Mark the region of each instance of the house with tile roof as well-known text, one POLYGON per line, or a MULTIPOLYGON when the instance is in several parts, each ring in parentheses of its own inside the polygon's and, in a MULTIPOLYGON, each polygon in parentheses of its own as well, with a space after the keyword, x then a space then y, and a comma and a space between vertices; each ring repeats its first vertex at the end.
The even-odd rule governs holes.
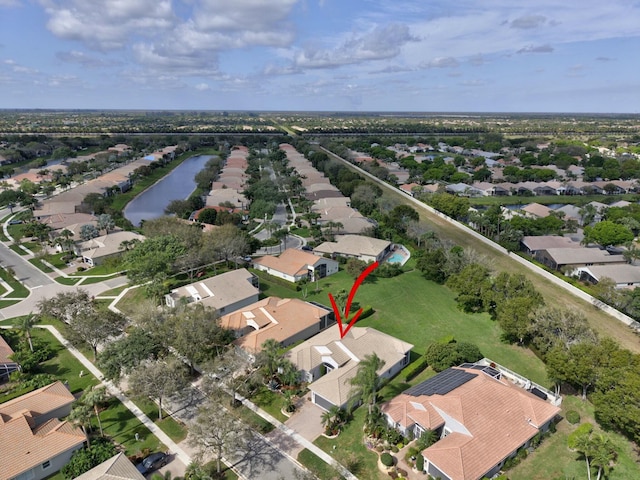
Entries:
POLYGON ((137 469, 124 453, 120 452, 114 456, 81 475, 74 480, 144 480, 145 478, 137 469))
POLYGON ((91 266, 95 266, 100 264, 107 258, 116 255, 121 254, 123 250, 121 247, 122 242, 126 241, 130 242, 136 240, 141 242, 146 238, 142 235, 128 231, 112 231, 114 232, 77 244, 74 248, 75 253, 83 258, 83 262, 91 266))
POLYGON ((20 365, 9 357, 15 353, 2 336, 0 334, 0 382, 8 380, 9 376, 12 372, 20 370, 20 365))
POLYGON ((535 258, 538 261, 555 270, 562 270, 572 271, 580 267, 596 265, 611 265, 613 264, 622 265, 627 263, 623 255, 612 255, 608 251, 593 247, 582 247, 578 248, 548 248, 537 251, 535 258))
POLYGON ((296 282, 306 279, 311 281, 331 275, 338 272, 338 263, 334 260, 318 256, 301 250, 291 249, 286 249, 279 257, 268 255, 264 256, 253 261, 253 265, 256 269, 291 282, 296 282))
POLYGON ((422 452, 425 472, 432 477, 450 480, 477 480, 491 477, 498 473, 508 458, 515 456, 520 449, 528 446, 532 438, 540 432, 545 432, 558 415, 560 399, 541 387, 484 359, 479 362, 448 369, 429 379, 407 390, 381 406, 381 410, 390 425, 405 435, 411 434, 417 437, 427 430, 437 431, 440 439, 422 452))
POLYGON ((337 256, 341 257, 354 258, 367 262, 381 262, 391 251, 393 247, 392 243, 388 241, 360 235, 336 235, 335 242, 324 242, 313 249, 315 254, 331 256, 333 259, 337 256))
POLYGON ((581 267, 576 270, 576 273, 582 281, 587 281, 595 285, 606 278, 613 280, 617 289, 633 289, 640 285, 640 266, 625 264, 617 264, 615 265, 594 265, 581 267))
POLYGON ((86 438, 83 432, 69 423, 58 419, 67 416, 75 399, 64 384, 59 381, 1 404, 0 405, 0 447, 1 457, 0 480, 8 480, 23 479, 40 480, 55 473, 68 463, 74 451, 83 448, 86 438))
POLYGON ((309 338, 335 323, 335 318, 332 310, 319 304, 292 298, 268 297, 220 318, 220 325, 224 328, 233 330, 237 338, 233 343, 249 354, 254 355, 260 351, 263 343, 269 339, 274 339, 284 347, 309 338))
POLYGON ((350 381, 357 373, 359 362, 375 352, 385 363, 377 373, 382 378, 392 378, 409 363, 410 352, 413 345, 369 327, 353 327, 341 338, 338 325, 334 325, 292 349, 287 354, 287 358, 293 362, 300 371, 302 380, 310 383, 309 387, 312 402, 327 411, 334 405, 345 408, 352 397, 352 389, 350 381))
POLYGON ((220 315, 231 313, 258 301, 259 297, 259 278, 244 268, 240 268, 217 275, 206 279, 200 280, 173 290, 165 296, 165 304, 173 309, 181 303, 190 304, 199 304, 216 309, 220 315))

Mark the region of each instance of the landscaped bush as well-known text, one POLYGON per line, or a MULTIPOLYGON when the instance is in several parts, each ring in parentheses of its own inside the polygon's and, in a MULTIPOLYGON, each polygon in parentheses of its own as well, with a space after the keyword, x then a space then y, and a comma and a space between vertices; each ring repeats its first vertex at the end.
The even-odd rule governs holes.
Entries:
POLYGON ((397 446, 395 445, 394 444, 391 448, 391 451, 394 453, 398 453, 399 450, 397 446))
POLYGON ((405 376, 405 381, 410 381, 418 375, 425 369, 428 367, 428 361, 424 355, 417 360, 408 370, 405 376))
POLYGON ((372 306, 368 305, 363 308, 363 311, 358 320, 360 320, 359 321, 372 315, 375 311, 372 306))
POLYGON ((580 415, 577 411, 573 410, 571 410, 566 413, 566 419, 569 423, 574 425, 580 423, 580 419, 581 419, 580 415))
POLYGON ((424 469, 424 458, 421 453, 416 458, 416 469, 419 471, 423 471, 424 469))
POLYGON ((384 466, 389 467, 393 466, 394 462, 393 460, 393 456, 387 452, 385 452, 381 454, 380 459, 381 462, 384 466))

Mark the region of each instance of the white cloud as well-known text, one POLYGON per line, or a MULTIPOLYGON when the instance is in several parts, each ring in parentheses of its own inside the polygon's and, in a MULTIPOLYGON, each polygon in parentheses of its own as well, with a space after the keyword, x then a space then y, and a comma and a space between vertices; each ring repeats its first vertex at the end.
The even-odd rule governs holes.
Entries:
POLYGON ((175 21, 170 0, 102 0, 99 4, 85 0, 40 0, 49 16, 47 26, 54 35, 66 39, 81 41, 91 48, 103 50, 123 48, 131 36, 153 36, 164 30, 168 29, 175 21))
POLYGON ((459 62, 455 58, 451 57, 437 57, 426 63, 422 65, 422 68, 455 68, 459 66, 459 62))
POLYGON ((518 50, 516 53, 520 54, 525 53, 550 53, 554 51, 554 48, 548 44, 538 45, 537 46, 531 45, 526 46, 518 50))
POLYGON ((72 63, 82 65, 83 67, 92 68, 112 66, 118 65, 122 63, 120 62, 104 59, 88 55, 83 52, 75 50, 70 51, 62 51, 56 53, 56 58, 65 63, 72 63))
POLYGON ((199 91, 207 91, 211 89, 211 88, 208 84, 203 82, 195 85, 194 88, 199 91))
POLYGON ((510 22, 510 27, 520 29, 533 29, 538 28, 544 26, 547 22, 547 18, 542 15, 526 15, 515 19, 510 22))
POLYGON ((407 25, 395 23, 384 26, 378 26, 363 35, 352 35, 334 49, 318 49, 309 47, 297 53, 294 58, 294 64, 301 68, 335 68, 340 66, 363 63, 367 61, 391 59, 399 55, 403 46, 408 43, 418 41, 418 37, 412 35, 407 25))

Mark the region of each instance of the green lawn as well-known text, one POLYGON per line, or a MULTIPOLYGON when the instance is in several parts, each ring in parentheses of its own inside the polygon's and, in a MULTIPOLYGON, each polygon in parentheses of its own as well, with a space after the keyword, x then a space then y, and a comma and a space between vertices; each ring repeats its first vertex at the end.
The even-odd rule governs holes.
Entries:
POLYGON ((163 420, 158 420, 158 408, 156 404, 148 398, 137 397, 135 398, 131 397, 136 405, 165 433, 175 442, 178 443, 185 439, 188 433, 187 428, 182 423, 178 422, 168 415, 166 411, 163 414, 163 420))
MULTIPOLYGON (((577 427, 563 420, 558 425, 558 431, 547 438, 535 452, 517 466, 507 472, 508 476, 512 480, 580 479, 587 478, 586 465, 581 456, 576 452, 570 451, 567 446, 567 436, 577 427)), ((640 478, 640 459, 634 451, 630 442, 620 435, 608 432, 605 434, 612 439, 618 453, 618 457, 614 467, 607 479, 612 480, 623 480, 635 478, 640 478)), ((582 402, 579 398, 571 396, 565 396, 563 401, 562 416, 569 410, 576 410, 581 414, 581 423, 588 422, 596 425, 593 416, 593 405, 588 402, 582 402)), ((592 473, 595 479, 595 469, 592 473)))
POLYGON ((122 298, 116 305, 119 310, 123 312, 124 315, 130 316, 135 313, 138 304, 148 301, 143 286, 138 288, 134 288, 128 291, 126 295, 122 297, 122 298))
POLYGON ((351 472, 360 478, 370 480, 382 480, 389 477, 380 472, 377 467, 377 453, 366 448, 363 441, 363 428, 366 412, 366 408, 358 408, 354 413, 354 417, 345 427, 336 439, 329 439, 322 436, 315 440, 315 444, 336 458, 349 453, 353 453, 360 461, 357 471, 351 472))
POLYGON ((51 349, 55 352, 54 357, 41 364, 41 370, 54 376, 58 379, 67 382, 72 393, 77 393, 82 391, 91 386, 98 384, 98 380, 84 368, 80 362, 65 348, 55 338, 50 332, 44 329, 37 328, 32 330, 32 336, 39 339, 48 344, 51 349), (82 370, 83 376, 79 376, 82 370))
MULTIPOLYGON (((370 317, 358 322, 358 326, 370 326, 415 345, 413 351, 423 354, 427 345, 447 335, 454 335, 457 340, 475 343, 486 357, 545 386, 549 385, 543 363, 529 349, 503 343, 500 337, 501 331, 497 323, 491 320, 488 314, 467 314, 457 308, 454 294, 448 288, 424 279, 418 271, 412 270, 390 279, 375 279, 364 282, 353 299, 362 307, 371 306, 377 311, 370 317)), ((335 294, 341 290, 350 291, 354 279, 341 270, 340 272, 319 281, 319 293, 314 282, 308 285, 306 300, 311 300, 329 306, 328 292, 335 294)), ((302 298, 304 291, 298 292, 261 280, 261 288, 264 294, 287 297, 296 296, 302 298)))
POLYGON ((53 279, 58 283, 59 283, 63 285, 68 285, 72 286, 75 285, 79 283, 81 279, 65 277, 60 276, 53 279))
POLYGON ((10 294, 11 298, 25 298, 29 296, 29 290, 21 283, 17 280, 3 268, 0 268, 0 277, 12 287, 15 290, 10 294))
POLYGON ((264 410, 283 423, 288 419, 281 411, 283 404, 283 399, 282 395, 271 391, 265 387, 261 387, 257 394, 256 394, 251 397, 251 401, 264 410))
POLYGON ((229 411, 238 418, 262 434, 265 434, 271 431, 276 427, 248 408, 242 405, 236 406, 238 407, 229 408, 229 411))
POLYGON ((51 273, 54 271, 50 267, 44 264, 40 258, 32 258, 28 261, 32 264, 45 273, 51 273))
POLYGON ((297 460, 314 474, 321 480, 331 480, 344 478, 339 473, 339 472, 329 465, 308 449, 304 449, 297 455, 297 460))
MULTIPOLYGON (((110 276, 104 277, 85 277, 85 279, 82 283, 82 285, 86 285, 91 284, 103 282, 103 281, 115 278, 121 275, 117 273, 110 276)), ((127 287, 126 286, 121 288, 123 289, 127 287)))
POLYGON ((24 249, 20 248, 18 244, 12 243, 14 244, 9 245, 9 248, 15 252, 22 256, 27 255, 27 253, 24 249))
POLYGON ((119 274, 122 269, 121 263, 113 264, 107 261, 107 263, 93 267, 89 268, 86 270, 72 273, 71 276, 81 276, 110 275, 114 275, 119 274))

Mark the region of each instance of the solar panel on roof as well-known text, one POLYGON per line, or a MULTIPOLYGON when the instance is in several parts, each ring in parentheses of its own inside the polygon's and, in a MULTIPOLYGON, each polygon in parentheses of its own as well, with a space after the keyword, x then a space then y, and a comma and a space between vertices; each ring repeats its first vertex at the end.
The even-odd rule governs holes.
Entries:
POLYGON ((435 376, 405 391, 405 394, 413 396, 427 395, 427 396, 436 394, 445 395, 476 377, 477 374, 458 369, 450 368, 435 376))

